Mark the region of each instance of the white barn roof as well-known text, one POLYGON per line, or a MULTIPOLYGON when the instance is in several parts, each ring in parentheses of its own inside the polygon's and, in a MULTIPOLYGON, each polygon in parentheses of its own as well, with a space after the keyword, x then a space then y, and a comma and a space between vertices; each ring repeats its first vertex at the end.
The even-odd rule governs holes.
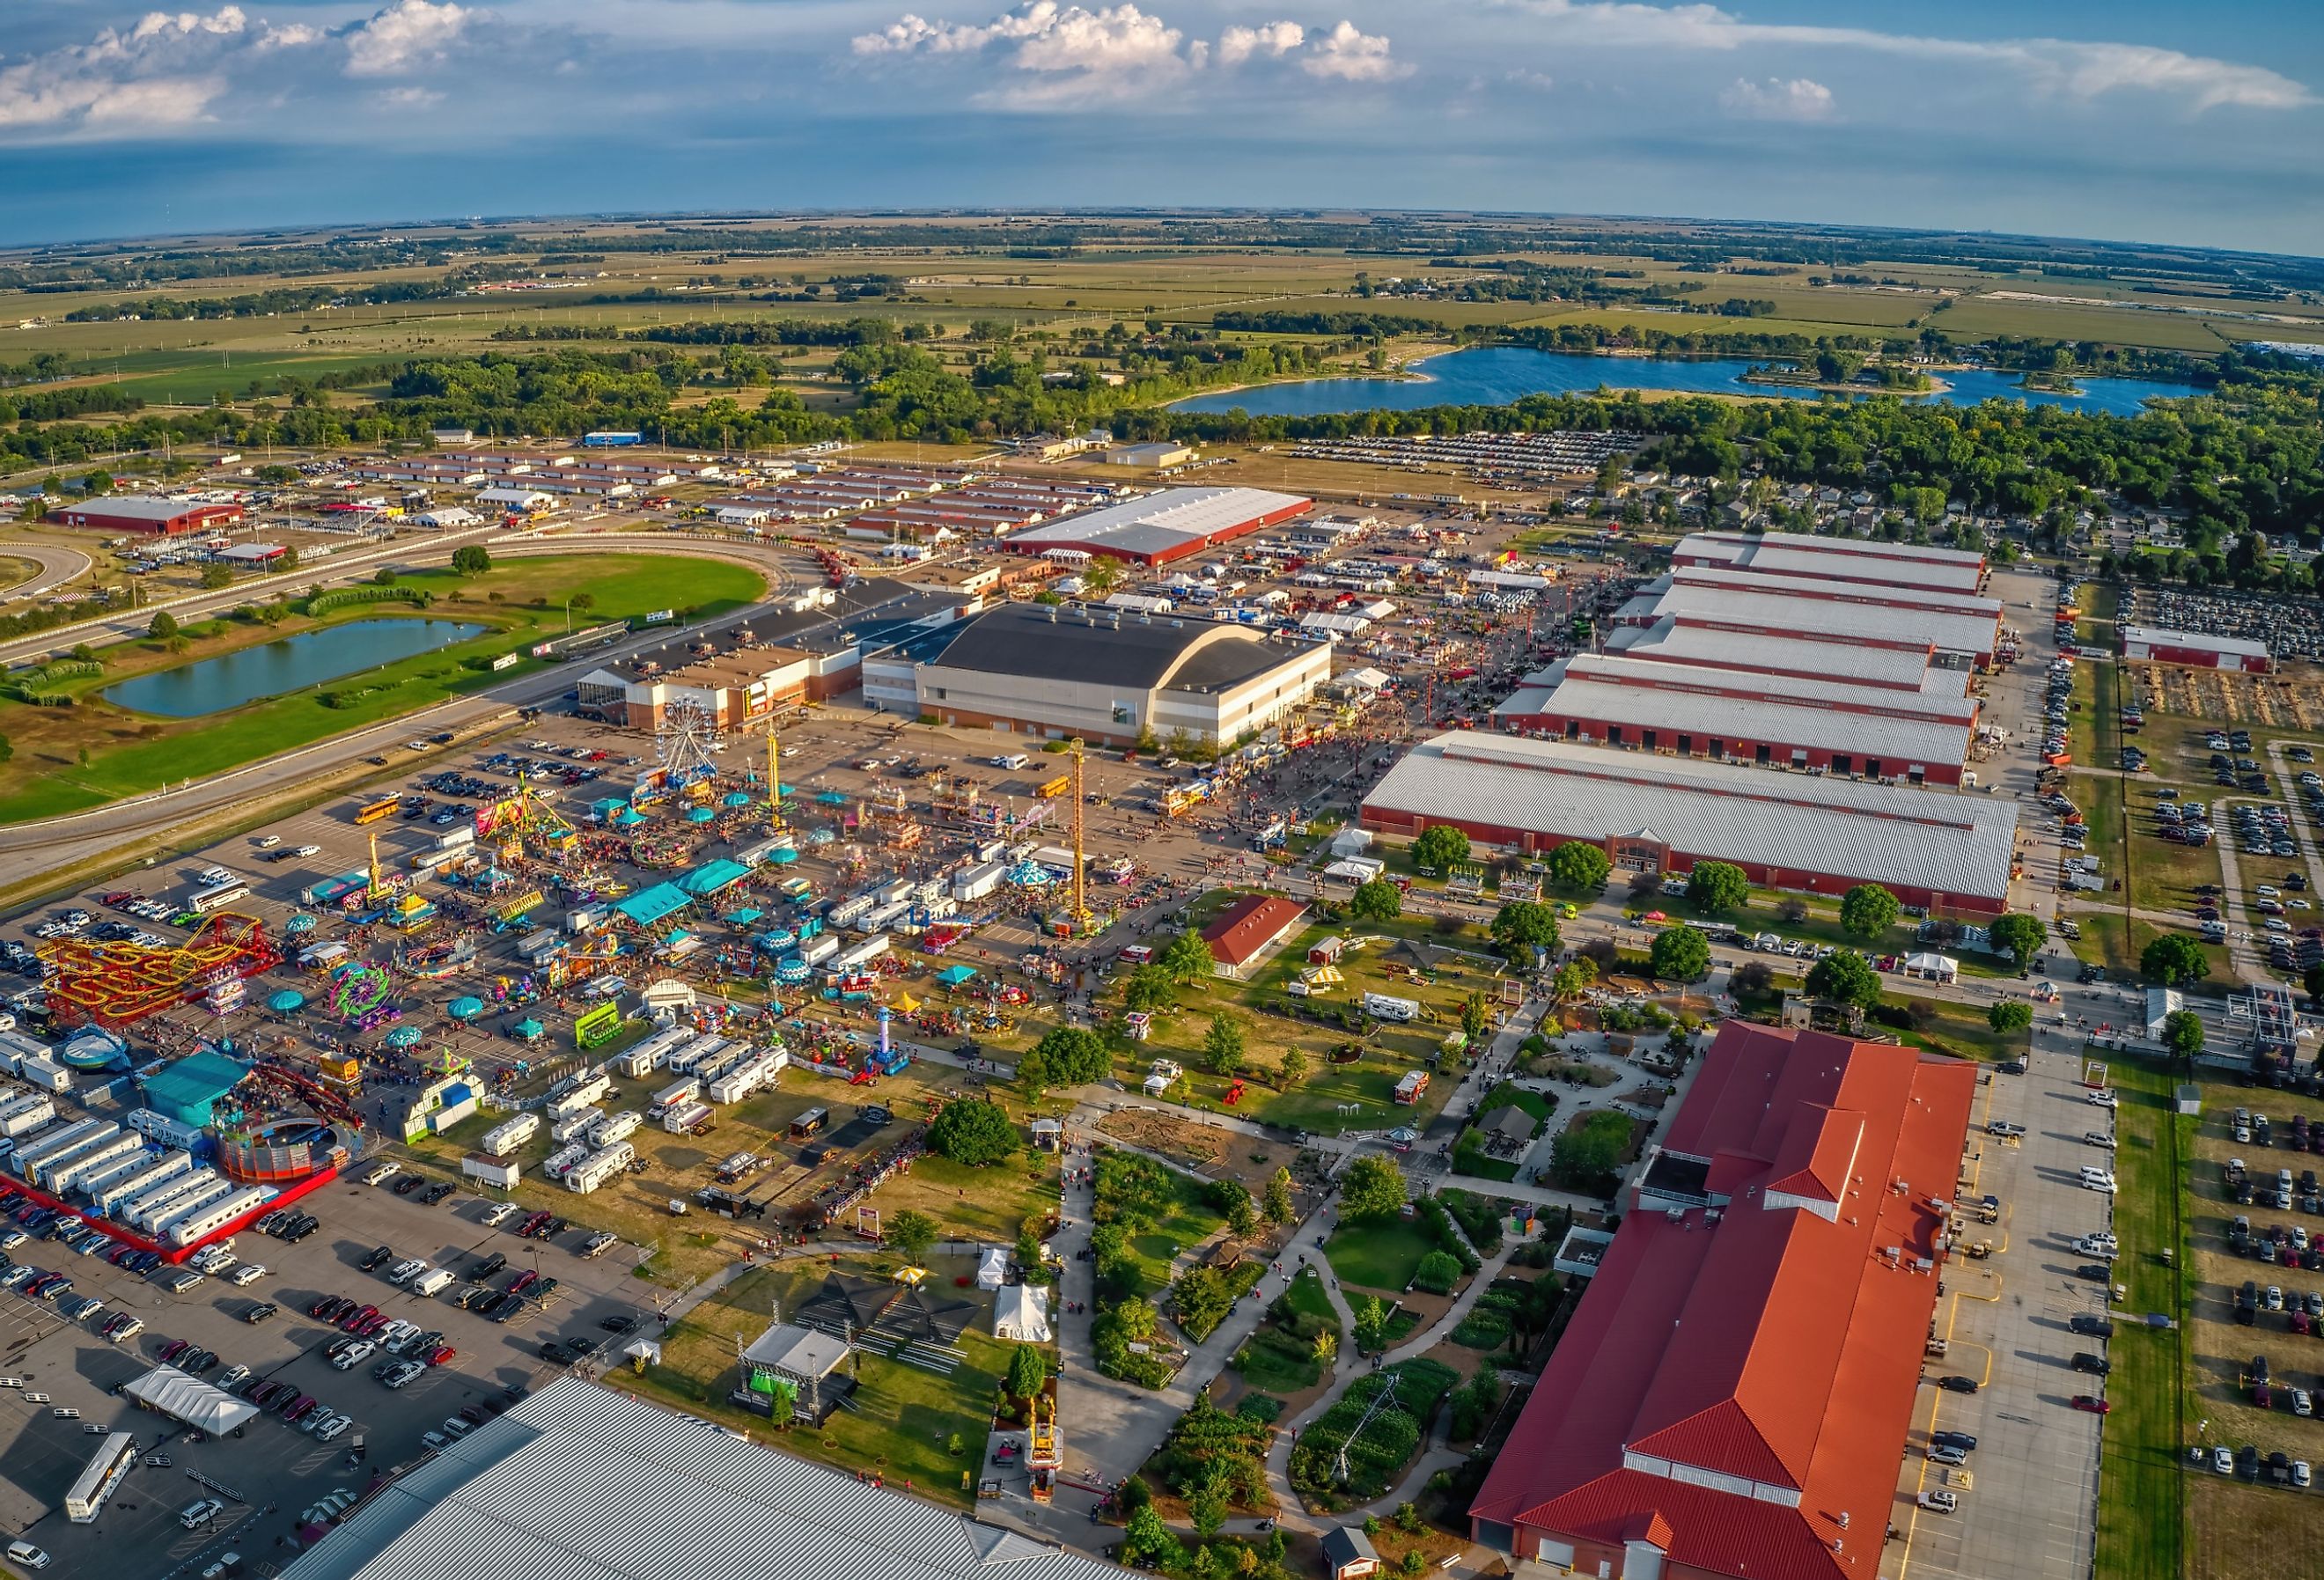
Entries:
POLYGON ((281 1580, 1119 1580, 1120 1569, 742 1439, 700 1420, 565 1376, 374 1493, 338 1530, 283 1568, 281 1580))
POLYGON ((1366 797, 1363 808, 1421 816, 1432 822, 1483 822, 1553 836, 1602 840, 1648 826, 1677 850, 1697 857, 1746 861, 1779 868, 1990 899, 2006 896, 2017 822, 2016 802, 1572 744, 1453 732, 1416 745, 1366 797))

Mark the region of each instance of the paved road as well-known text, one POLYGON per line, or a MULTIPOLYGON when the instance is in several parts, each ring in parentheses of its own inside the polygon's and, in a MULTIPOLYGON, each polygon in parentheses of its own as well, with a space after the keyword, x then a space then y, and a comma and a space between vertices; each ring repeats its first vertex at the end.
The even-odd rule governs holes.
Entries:
POLYGON ((0 541, 0 554, 34 561, 36 572, 29 580, 0 590, 0 596, 12 600, 34 598, 88 573, 94 563, 92 557, 82 551, 58 544, 17 541, 0 541))
MULTIPOLYGON (((471 725, 556 697, 570 686, 573 671, 555 668, 220 774, 81 813, 0 827, 0 887, 100 855, 111 848, 226 807, 280 791, 300 781, 377 754, 405 756, 400 743, 419 735, 471 725)), ((496 540, 491 546, 495 555, 506 558, 573 553, 589 547, 632 552, 701 555, 706 546, 665 536, 609 533, 587 536, 496 540)), ((775 600, 798 587, 804 563, 798 556, 770 547, 720 546, 721 557, 750 564, 767 574, 771 598, 743 614, 771 610, 775 600)), ((670 640, 671 629, 652 630, 594 656, 596 662, 608 661, 670 640)), ((424 550, 431 557, 448 558, 447 543, 431 541, 424 550)), ((407 552, 387 557, 410 564, 419 557, 407 552)))
POLYGON ((1967 1200, 1988 1192, 2002 1197, 2003 1223, 1972 1232, 1999 1248, 1987 1261, 1956 1261, 1947 1267, 1934 1325, 1952 1353, 1929 1363, 1928 1375, 1957 1371, 1985 1385, 1972 1397, 1922 1388, 1893 1521, 1906 1537, 1888 1548, 1884 1572, 1932 1580, 1987 1580, 2002 1574, 2034 1580, 2084 1580, 2092 1562, 2101 1418, 2070 1408, 2074 1395, 2103 1393, 2104 1381, 2070 1369, 2074 1353, 2104 1351, 2104 1342, 2071 1334, 2069 1317, 2105 1311, 2106 1288, 2075 1274, 2089 1260, 2070 1251, 2073 1235, 2112 1226, 2111 1197, 2080 1187, 2079 1169, 2111 1157, 2081 1139, 2090 1130, 2112 1131, 2111 1111, 2087 1104, 2081 1086, 2083 1042, 2052 1027, 2037 1028, 2027 1076, 1987 1075, 1973 1123, 1960 1196, 1967 1200), (1975 1480, 1954 1516, 1921 1511, 1914 1501, 1920 1490, 1942 1485, 1940 1469, 1923 1457, 1929 1431, 1967 1431, 1979 1439, 1969 1466, 1975 1480), (2023 1142, 2011 1146, 1983 1133, 1987 1119, 2013 1120, 2027 1128, 2023 1142))

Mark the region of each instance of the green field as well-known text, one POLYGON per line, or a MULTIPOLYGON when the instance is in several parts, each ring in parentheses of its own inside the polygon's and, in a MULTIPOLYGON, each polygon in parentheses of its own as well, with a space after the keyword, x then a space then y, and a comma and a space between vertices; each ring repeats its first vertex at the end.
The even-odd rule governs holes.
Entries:
POLYGON ((1401 1294, 1409 1284, 1422 1260, 1437 1246, 1426 1228, 1416 1219, 1399 1219, 1386 1223, 1343 1224, 1325 1245, 1325 1254, 1343 1284, 1357 1286, 1392 1297, 1401 1294))
POLYGON ((662 556, 560 556, 506 561, 480 577, 464 579, 447 570, 412 572, 400 579, 437 595, 428 615, 489 625, 488 633, 306 691, 254 702, 203 718, 161 719, 115 707, 97 694, 128 677, 166 670, 310 630, 362 619, 415 617, 420 613, 410 605, 379 604, 340 608, 312 620, 292 614, 272 624, 226 618, 190 629, 186 651, 174 653, 158 641, 140 640, 101 650, 106 673, 61 686, 79 701, 69 709, 0 702, 0 730, 14 749, 0 775, 0 821, 23 821, 79 810, 184 779, 211 775, 530 673, 544 662, 528 657, 508 670, 490 671, 484 662, 566 627, 565 599, 586 593, 592 602, 582 621, 627 618, 670 606, 712 614, 748 605, 764 593, 758 573, 735 565, 662 556), (358 692, 343 706, 326 706, 322 694, 358 692))
MULTIPOLYGON (((974 1503, 962 1479, 982 1463, 992 1400, 1006 1372, 1010 1348, 971 1323, 957 1340, 966 1360, 946 1376, 866 1352, 860 1354, 856 1391, 820 1429, 800 1428, 781 1434, 784 1449, 841 1469, 880 1474, 891 1485, 965 1510, 974 1503)), ((696 1307, 663 1336, 664 1362, 639 1374, 609 1366, 604 1381, 733 1428, 763 1443, 773 1434, 769 1420, 725 1403, 725 1393, 736 1379, 735 1335, 752 1338, 767 1326, 771 1303, 779 1298, 791 1307, 820 1286, 820 1267, 807 1275, 770 1270, 745 1274, 696 1307)), ((938 1259, 947 1286, 956 1260, 965 1269, 969 1259, 938 1259)))
POLYGON ((2094 1570, 2107 1580, 2177 1580, 2186 1573, 2186 1475, 2180 1464, 2191 1434, 2181 1389, 2191 1386, 2184 1344, 2193 1243, 2181 1210, 2184 1145, 2196 1121, 2173 1117, 2168 1105, 2172 1082, 2161 1067, 2116 1058, 2108 1069, 2116 1094, 2117 1175, 2123 1187, 2115 1202, 2115 1224, 2125 1250, 2115 1276, 2128 1288, 2128 1304, 2116 1312, 2116 1334, 2107 1348, 2113 1368, 2105 1393, 2115 1407, 2105 1422, 2094 1570), (2172 1315, 2181 1326, 2153 1332, 2123 1317, 2125 1312, 2172 1315), (2161 1252, 2172 1248, 2177 1267, 2164 1267, 2161 1252))

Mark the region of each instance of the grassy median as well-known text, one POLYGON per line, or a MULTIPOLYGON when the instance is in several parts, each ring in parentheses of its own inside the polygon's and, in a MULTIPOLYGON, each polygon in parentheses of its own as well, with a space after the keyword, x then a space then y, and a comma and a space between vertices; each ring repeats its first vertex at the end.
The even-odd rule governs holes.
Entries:
POLYGON ((2116 1122, 2118 1180, 2114 1221, 2124 1249, 2115 1274, 2128 1292, 2107 1351, 2113 1366, 2105 1394, 2114 1407, 2104 1427, 2094 1569, 2107 1580, 2178 1580, 2186 1571, 2187 1490, 2181 1461, 2190 1437, 2185 1418, 2187 1288, 2193 1249, 2185 1215, 2182 1170, 2193 1120, 2177 1118, 2171 1110, 2172 1077, 2161 1064, 2114 1059, 2109 1079, 2119 1096, 2116 1122), (2178 1326, 2149 1329, 2142 1320, 2148 1312, 2167 1315, 2178 1326), (2172 1251, 2175 1267, 2163 1262, 2165 1249, 2172 1251))

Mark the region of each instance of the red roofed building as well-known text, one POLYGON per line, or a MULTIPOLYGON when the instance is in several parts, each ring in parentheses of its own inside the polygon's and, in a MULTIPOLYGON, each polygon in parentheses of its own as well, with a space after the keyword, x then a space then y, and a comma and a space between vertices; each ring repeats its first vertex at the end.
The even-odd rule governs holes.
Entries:
POLYGON ((1978 1072, 1964 1061, 1827 1034, 1729 1021, 1707 1052, 1696 1082, 1633 1187, 1634 1201, 1560 1344, 1471 1510, 1475 1539, 1559 1573, 1647 1580, 1877 1580, 1886 1529, 1897 1514, 1899 1473, 1937 1293, 1939 1243, 1959 1174, 1978 1072))
POLYGON ((1216 975, 1239 978, 1250 965, 1278 944, 1306 913, 1305 905, 1277 896, 1253 895, 1235 901, 1201 933, 1213 956, 1216 975))

